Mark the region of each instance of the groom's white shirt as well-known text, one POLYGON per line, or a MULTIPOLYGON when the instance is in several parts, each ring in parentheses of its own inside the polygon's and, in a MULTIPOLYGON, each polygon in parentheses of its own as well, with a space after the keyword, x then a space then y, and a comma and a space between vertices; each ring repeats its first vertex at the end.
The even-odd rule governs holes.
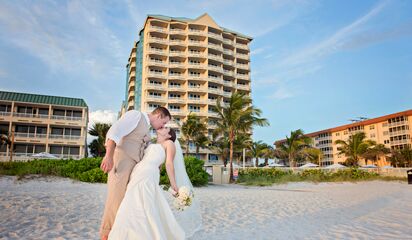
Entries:
POLYGON ((109 130, 106 135, 106 143, 108 139, 109 139, 113 140, 116 144, 117 145, 119 144, 120 140, 134 130, 137 126, 143 115, 149 126, 150 126, 150 121, 147 113, 143 113, 139 111, 133 110, 129 110, 131 111, 126 112, 120 119, 113 124, 109 130))

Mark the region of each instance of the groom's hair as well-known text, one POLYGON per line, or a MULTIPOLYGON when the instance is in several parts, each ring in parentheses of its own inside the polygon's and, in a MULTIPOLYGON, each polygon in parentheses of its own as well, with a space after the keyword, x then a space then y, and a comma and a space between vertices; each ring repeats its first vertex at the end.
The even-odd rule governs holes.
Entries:
POLYGON ((169 133, 169 135, 172 137, 168 138, 174 142, 175 142, 176 138, 176 133, 174 129, 170 128, 169 133))
POLYGON ((155 115, 160 115, 161 117, 162 118, 169 117, 170 120, 172 118, 170 113, 167 108, 163 107, 159 106, 161 107, 158 107, 152 111, 152 114, 155 115))

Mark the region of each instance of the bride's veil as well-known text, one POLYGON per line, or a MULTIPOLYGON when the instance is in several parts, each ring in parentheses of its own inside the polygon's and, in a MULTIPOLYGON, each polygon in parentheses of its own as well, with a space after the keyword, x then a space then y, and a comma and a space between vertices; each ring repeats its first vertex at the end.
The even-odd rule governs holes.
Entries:
POLYGON ((202 223, 199 201, 197 197, 192 184, 187 174, 185 165, 184 160, 182 149, 178 140, 176 138, 175 142, 176 150, 174 161, 174 166, 176 182, 178 188, 184 186, 188 187, 192 192, 193 190, 194 196, 193 201, 191 205, 183 211, 176 212, 176 218, 179 223, 184 230, 186 234, 186 238, 191 237, 196 231, 200 230, 202 223))

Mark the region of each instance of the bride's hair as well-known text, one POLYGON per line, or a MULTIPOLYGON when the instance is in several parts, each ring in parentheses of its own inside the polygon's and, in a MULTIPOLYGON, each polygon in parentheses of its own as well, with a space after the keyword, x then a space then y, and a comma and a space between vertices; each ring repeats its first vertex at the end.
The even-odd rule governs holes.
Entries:
POLYGON ((170 128, 170 129, 168 134, 172 137, 168 138, 174 142, 175 142, 176 138, 176 133, 174 129, 170 128))

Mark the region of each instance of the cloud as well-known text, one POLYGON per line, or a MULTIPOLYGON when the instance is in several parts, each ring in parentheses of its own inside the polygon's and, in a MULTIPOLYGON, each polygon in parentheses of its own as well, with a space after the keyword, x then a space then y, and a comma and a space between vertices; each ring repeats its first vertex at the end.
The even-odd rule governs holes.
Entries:
POLYGON ((264 52, 265 49, 266 48, 263 47, 255 49, 250 52, 251 55, 256 55, 261 53, 264 52))
POLYGON ((372 8, 369 12, 348 25, 340 29, 333 34, 329 37, 321 41, 317 44, 306 47, 305 49, 294 54, 284 59, 280 64, 282 66, 294 66, 307 63, 316 61, 327 56, 336 52, 342 48, 346 42, 350 40, 353 36, 361 31, 362 26, 366 24, 370 20, 381 12, 387 4, 387 1, 382 1, 372 8))
POLYGON ((89 127, 93 125, 95 123, 104 123, 113 124, 117 119, 118 113, 111 110, 98 110, 91 112, 89 115, 89 127))
POLYGON ((282 100, 294 97, 295 95, 295 93, 294 93, 288 89, 284 87, 278 87, 275 92, 271 95, 268 97, 271 99, 282 100))

